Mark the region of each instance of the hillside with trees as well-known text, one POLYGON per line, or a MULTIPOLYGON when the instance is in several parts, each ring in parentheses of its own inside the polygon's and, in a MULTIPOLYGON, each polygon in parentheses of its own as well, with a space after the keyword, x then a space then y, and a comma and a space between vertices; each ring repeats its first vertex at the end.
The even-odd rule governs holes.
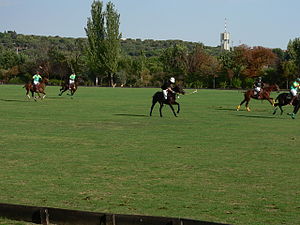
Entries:
POLYGON ((230 51, 221 51, 219 46, 215 47, 205 46, 201 43, 178 40, 160 40, 122 39, 119 32, 120 16, 110 1, 105 8, 101 1, 94 1, 91 12, 91 16, 88 20, 86 30, 87 38, 75 38, 27 35, 19 34, 14 31, 0 32, 0 83, 7 83, 22 84, 31 80, 33 74, 38 71, 49 79, 49 85, 59 85, 64 78, 73 72, 80 76, 84 85, 141 87, 154 86, 159 87, 163 81, 172 76, 176 77, 178 81, 186 87, 195 88, 247 88, 252 87, 253 81, 257 76, 262 76, 264 82, 277 83, 283 88, 287 88, 292 80, 300 75, 300 39, 296 38, 287 44, 287 50, 265 48, 260 46, 254 47, 243 45, 233 47, 230 51))

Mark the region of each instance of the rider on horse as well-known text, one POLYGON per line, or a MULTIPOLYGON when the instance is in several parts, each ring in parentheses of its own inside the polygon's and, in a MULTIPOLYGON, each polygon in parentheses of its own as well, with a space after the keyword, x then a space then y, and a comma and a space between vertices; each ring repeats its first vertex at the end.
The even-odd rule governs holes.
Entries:
POLYGON ((71 91, 71 85, 75 83, 76 75, 75 73, 74 73, 70 75, 69 80, 69 88, 71 91))
POLYGON ((39 72, 38 72, 32 77, 33 81, 33 89, 36 90, 37 90, 38 86, 39 86, 40 82, 42 79, 42 78, 39 72))
POLYGON ((299 89, 300 87, 300 78, 297 78, 292 84, 290 88, 290 92, 292 96, 292 98, 290 102, 290 105, 292 105, 294 100, 297 98, 299 89))
POLYGON ((173 93, 174 91, 172 89, 174 83, 175 85, 175 79, 176 78, 172 77, 170 79, 163 84, 161 88, 163 93, 164 99, 167 100, 167 96, 169 91, 173 93))
POLYGON ((258 77, 254 83, 254 96, 258 98, 258 100, 261 96, 260 97, 261 92, 261 88, 262 89, 264 85, 262 81, 262 78, 260 77, 258 77))

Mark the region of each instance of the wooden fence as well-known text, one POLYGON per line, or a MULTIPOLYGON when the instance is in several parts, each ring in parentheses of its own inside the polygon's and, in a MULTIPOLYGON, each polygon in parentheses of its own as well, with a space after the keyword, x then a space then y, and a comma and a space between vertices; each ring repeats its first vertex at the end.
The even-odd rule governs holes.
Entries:
POLYGON ((13 220, 24 221, 33 223, 46 225, 50 224, 67 225, 223 225, 220 223, 209 222, 203 221, 180 218, 156 217, 152 216, 132 215, 102 213, 83 211, 62 209, 56 208, 41 207, 21 205, 7 204, 0 203, 0 217, 9 219, 13 220))

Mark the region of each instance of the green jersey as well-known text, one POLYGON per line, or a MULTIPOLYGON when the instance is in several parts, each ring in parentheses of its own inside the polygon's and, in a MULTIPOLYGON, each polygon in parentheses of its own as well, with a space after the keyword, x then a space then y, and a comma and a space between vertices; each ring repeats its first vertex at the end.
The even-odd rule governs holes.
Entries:
POLYGON ((69 78, 71 79, 69 80, 75 80, 76 76, 75 74, 71 74, 69 78))
POLYGON ((38 74, 36 74, 33 76, 33 80, 37 82, 41 81, 39 80, 43 78, 38 74))
POLYGON ((294 81, 291 86, 291 89, 298 90, 299 89, 299 85, 300 85, 297 81, 294 81))

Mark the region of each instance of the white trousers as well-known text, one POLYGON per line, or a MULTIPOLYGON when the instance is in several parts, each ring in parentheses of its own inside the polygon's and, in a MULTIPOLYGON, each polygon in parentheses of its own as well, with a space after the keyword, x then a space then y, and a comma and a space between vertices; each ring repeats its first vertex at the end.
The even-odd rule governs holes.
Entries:
POLYGON ((167 99, 167 96, 168 90, 163 90, 163 94, 165 99, 167 99))
POLYGON ((293 96, 296 96, 297 94, 297 90, 293 89, 290 90, 290 91, 293 96))
POLYGON ((260 92, 261 91, 261 87, 257 87, 254 89, 256 92, 260 92))

